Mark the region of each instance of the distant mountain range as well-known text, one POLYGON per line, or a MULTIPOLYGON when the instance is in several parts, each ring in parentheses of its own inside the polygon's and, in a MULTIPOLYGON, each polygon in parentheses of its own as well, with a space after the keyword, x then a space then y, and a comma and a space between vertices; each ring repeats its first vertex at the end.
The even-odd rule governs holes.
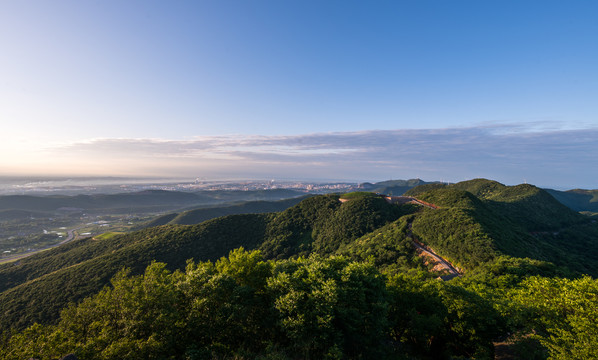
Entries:
POLYGON ((310 195, 304 195, 304 196, 275 201, 249 201, 240 203, 235 205, 206 207, 184 211, 180 213, 171 213, 160 216, 143 225, 144 228, 170 224, 189 225, 198 224, 204 221, 223 216, 229 215, 244 214, 265 213, 282 211, 298 203, 310 195))
POLYGON ((0 220, 12 220, 34 216, 53 216, 57 213, 72 212, 91 212, 101 214, 153 213, 203 206, 213 206, 217 204, 236 203, 247 201, 272 201, 302 196, 306 193, 288 189, 274 189, 270 190, 234 191, 219 190, 215 191, 183 192, 177 191, 149 190, 128 193, 101 195, 79 195, 73 196, 59 195, 43 196, 21 195, 10 195, 0 196, 0 220))
POLYGON ((358 186, 359 190, 368 191, 390 195, 401 195, 410 189, 414 187, 426 184, 438 183, 440 182, 426 182, 420 179, 412 179, 408 180, 390 180, 374 183, 362 183, 358 186))

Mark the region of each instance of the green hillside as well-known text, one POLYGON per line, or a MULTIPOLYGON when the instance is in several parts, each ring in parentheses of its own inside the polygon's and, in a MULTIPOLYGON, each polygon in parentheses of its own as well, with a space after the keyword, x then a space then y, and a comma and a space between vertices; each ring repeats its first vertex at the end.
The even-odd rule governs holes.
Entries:
POLYGON ((553 197, 573 210, 581 212, 583 211, 596 213, 598 210, 598 190, 587 190, 577 189, 566 191, 557 191, 559 190, 546 189, 553 197))
POLYGON ((266 258, 285 258, 298 255, 306 256, 312 253, 323 255, 330 255, 340 247, 388 223, 397 219, 406 212, 411 211, 411 207, 401 207, 390 204, 378 196, 360 196, 341 204, 337 195, 328 195, 309 198, 295 206, 277 214, 267 228, 267 236, 260 248, 266 258))
MULTIPOLYGON (((412 239, 409 235, 409 226, 412 216, 406 215, 395 221, 377 229, 349 243, 342 245, 335 253, 344 256, 354 261, 367 262, 372 262, 377 268, 386 273, 393 274, 414 270, 427 271, 421 258, 417 256, 416 248, 413 245, 412 239)), ((411 209, 415 212, 415 207, 411 209)), ((407 213, 410 209, 405 209, 407 213)))
POLYGON ((82 233, 99 234, 106 231, 126 232, 147 227, 169 224, 196 224, 217 217, 234 214, 274 212, 283 210, 299 202, 304 193, 285 189, 272 189, 274 190, 181 192, 151 190, 139 192, 102 195, 56 196, 0 196, 0 262, 26 254, 57 245, 75 231, 82 233), (202 208, 196 211, 190 210, 202 208))
MULTIPOLYGON (((542 190, 529 185, 510 187, 491 181, 479 179, 419 193, 418 188, 411 191, 421 199, 439 206, 438 211, 411 205, 391 205, 380 197, 351 195, 351 200, 341 204, 337 195, 324 195, 311 197, 284 211, 268 215, 243 215, 219 218, 191 227, 171 225, 152 228, 104 240, 81 240, 22 260, 16 264, 0 265, 0 302, 13 311, 6 311, 1 319, 3 326, 21 326, 36 320, 52 320, 65 302, 78 300, 98 290, 124 265, 138 272, 154 260, 166 262, 171 269, 181 267, 189 257, 199 260, 214 259, 239 246, 251 249, 260 249, 266 259, 282 259, 297 256, 342 254, 363 262, 371 256, 380 268, 398 269, 421 268, 421 261, 414 260, 415 250, 410 244, 411 234, 463 270, 472 270, 503 255, 544 260, 584 273, 598 274, 595 257, 598 252, 596 224, 563 206, 542 190), (46 296, 55 299, 54 303, 37 303, 26 305, 22 299, 46 296), (59 285, 66 278, 74 279, 59 285)), ((221 213, 245 210, 264 210, 264 206, 286 206, 295 199, 274 203, 255 202, 232 207, 218 208, 221 213)), ((184 219, 201 220, 201 216, 216 216, 213 209, 200 209, 174 217, 169 222, 184 219)))
MULTIPOLYGON (((126 234, 75 241, 14 263, 0 265, 0 328, 21 330, 36 322, 43 323, 15 336, 0 337, 1 354, 10 359, 39 354, 39 358, 57 358, 72 350, 87 359, 148 358, 152 353, 177 358, 263 358, 292 359, 298 356, 313 358, 408 358, 412 359, 493 358, 494 342, 511 333, 507 343, 515 343, 521 357, 583 359, 592 356, 596 322, 589 322, 598 306, 598 285, 585 275, 598 276, 598 221, 567 208, 547 192, 531 185, 508 186, 489 180, 478 179, 450 185, 424 184, 407 192, 437 209, 413 204, 396 205, 369 193, 311 196, 282 211, 260 214, 226 215, 194 225, 161 225, 126 234), (436 280, 437 275, 416 248, 415 239, 460 269, 462 276, 447 282, 436 280), (260 252, 233 251, 230 256, 211 263, 239 247, 260 252), (124 266, 130 275, 118 274, 124 266), (75 304, 60 316, 70 302, 75 304)), ((300 200, 291 200, 274 203, 249 203, 223 208, 217 211, 255 210, 300 200)), ((197 222, 214 209, 182 213, 197 222)), ((155 222, 172 222, 180 217, 170 215, 155 222)))
POLYGON ((68 250, 60 247, 24 260, 18 265, 8 264, 0 267, 0 288, 6 289, 0 294, 0 302, 3 310, 0 316, 0 327, 4 328, 28 326, 35 321, 45 323, 54 321, 63 307, 70 302, 76 302, 98 291, 107 284, 109 279, 124 267, 132 268, 133 273, 139 273, 153 261, 166 262, 172 270, 185 266, 187 259, 215 260, 232 249, 242 246, 249 249, 257 247, 263 237, 268 215, 254 215, 235 215, 217 219, 193 226, 168 226, 152 228, 99 241, 88 239, 69 244, 68 250))
POLYGON ((524 226, 530 231, 543 231, 560 228, 581 221, 582 217, 558 201, 546 191, 529 184, 523 184, 515 186, 506 186, 496 182, 483 179, 476 179, 451 185, 450 188, 461 189, 470 192, 487 203, 499 213, 509 217, 524 226))
POLYGON ((229 205, 210 206, 184 211, 180 213, 172 213, 161 215, 142 225, 138 228, 145 228, 170 224, 189 225, 199 224, 204 221, 218 217, 229 215, 255 213, 261 213, 276 212, 284 210, 302 201, 306 196, 274 201, 250 201, 229 205))
POLYGON ((238 250, 214 263, 190 263, 184 271, 172 273, 166 270, 163 264, 155 263, 149 266, 142 276, 130 277, 125 271, 113 278, 112 285, 77 306, 68 308, 56 326, 35 326, 5 342, 0 353, 5 359, 18 359, 33 355, 44 360, 72 351, 84 359, 308 359, 394 359, 403 357, 429 359, 448 359, 450 355, 474 355, 478 358, 491 354, 491 338, 501 333, 504 327, 497 313, 486 300, 464 288, 446 285, 441 282, 419 282, 414 279, 395 278, 389 280, 372 265, 351 262, 340 257, 263 261, 259 253, 238 250))
POLYGON ((123 267, 129 267, 135 272, 141 271, 153 260, 165 262, 172 269, 182 268, 188 259, 205 260, 215 259, 240 246, 250 249, 261 248, 268 258, 281 258, 301 254, 309 254, 312 250, 325 254, 332 253, 342 244, 347 243, 399 217, 401 210, 379 198, 358 200, 344 204, 339 203, 337 195, 311 197, 282 213, 233 215, 210 220, 194 226, 170 225, 155 227, 103 240, 86 239, 77 241, 22 260, 15 264, 0 264, 0 302, 5 310, 0 316, 0 327, 22 327, 34 321, 48 322, 56 319, 59 310, 69 302, 77 301, 101 289, 114 274, 123 267), (43 298, 54 299, 50 302, 29 300, 43 298))
POLYGON ((169 272, 164 263, 151 263, 140 276, 132 276, 126 271, 120 271, 102 291, 63 311, 56 325, 34 325, 24 331, 0 338, 0 357, 8 360, 34 357, 42 360, 59 358, 68 352, 86 360, 131 359, 368 359, 494 359, 500 337, 511 334, 502 344, 509 343, 512 358, 586 360, 598 356, 596 348, 598 281, 587 277, 569 279, 534 276, 514 277, 510 274, 495 273, 495 285, 478 280, 444 282, 405 274, 387 277, 371 263, 356 262, 340 257, 264 261, 259 252, 247 252, 239 248, 216 262, 188 263, 183 271, 169 272))
POLYGON ((422 188, 415 188, 409 193, 421 199, 441 206, 438 210, 423 211, 413 222, 413 232, 420 239, 459 266, 471 269, 502 254, 548 261, 585 273, 598 274, 596 259, 598 252, 598 243, 595 239, 597 227, 590 219, 573 211, 556 200, 545 191, 531 185, 505 186, 499 183, 483 179, 477 179, 431 190, 426 186, 422 188))

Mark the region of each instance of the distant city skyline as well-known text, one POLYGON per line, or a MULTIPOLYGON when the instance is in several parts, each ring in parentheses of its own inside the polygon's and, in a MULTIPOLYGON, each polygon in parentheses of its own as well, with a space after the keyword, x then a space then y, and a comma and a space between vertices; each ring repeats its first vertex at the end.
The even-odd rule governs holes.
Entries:
POLYGON ((71 0, 33 1, 0 4, 0 67, 0 176, 19 175, 202 177, 213 179, 328 179, 357 181, 418 178, 456 182, 481 176, 511 185, 526 182, 541 186, 598 188, 598 36, 598 3, 590 1, 387 1, 373 2, 321 1, 282 2, 276 1, 120 1, 84 2, 71 0))

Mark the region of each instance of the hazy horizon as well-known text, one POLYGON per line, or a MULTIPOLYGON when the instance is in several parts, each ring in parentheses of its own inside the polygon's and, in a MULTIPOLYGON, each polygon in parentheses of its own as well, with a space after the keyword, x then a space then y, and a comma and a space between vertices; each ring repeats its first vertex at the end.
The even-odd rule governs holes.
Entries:
POLYGON ((402 1, 370 3, 335 1, 274 2, 184 1, 173 3, 134 1, 83 2, 63 0, 57 1, 8 2, 0 6, 0 38, 5 56, 0 57, 5 72, 0 83, 0 176, 94 176, 235 179, 327 179, 339 181, 375 181, 416 178, 454 182, 484 177, 511 185, 526 182, 544 187, 598 189, 598 91, 597 2, 478 2, 402 1))
MULTIPOLYGON (((0 176, 0 195, 56 193, 56 194, 113 193, 117 186, 127 186, 121 191, 126 192, 140 190, 135 186, 139 186, 143 189, 155 187, 159 188, 169 185, 201 184, 206 185, 254 183, 268 182, 283 188, 289 184, 296 184, 300 183, 309 184, 338 184, 342 183, 351 184, 376 183, 397 180, 404 181, 418 179, 429 183, 434 182, 457 183, 446 179, 421 179, 416 177, 379 179, 328 179, 306 178, 280 178, 276 179, 264 178, 222 178, 218 179, 198 178, 170 178, 148 177, 120 177, 66 176, 28 176, 0 176)), ((525 181, 518 183, 504 183, 504 185, 511 186, 527 183, 542 188, 564 191, 577 189, 592 190, 598 190, 597 188, 578 186, 562 186, 558 184, 535 184, 525 181)), ((473 178, 459 180, 463 181, 474 180, 473 178)))

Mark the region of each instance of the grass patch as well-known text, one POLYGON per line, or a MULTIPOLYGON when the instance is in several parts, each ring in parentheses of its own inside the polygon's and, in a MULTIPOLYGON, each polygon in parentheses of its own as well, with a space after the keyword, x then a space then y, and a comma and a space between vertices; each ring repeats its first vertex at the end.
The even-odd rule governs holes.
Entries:
POLYGON ((124 232, 107 232, 93 237, 94 240, 108 240, 113 238, 118 235, 124 234, 124 232))
POLYGON ((374 193, 370 192, 350 192, 352 193, 347 193, 340 196, 340 199, 349 200, 364 198, 374 198, 379 196, 374 193))

